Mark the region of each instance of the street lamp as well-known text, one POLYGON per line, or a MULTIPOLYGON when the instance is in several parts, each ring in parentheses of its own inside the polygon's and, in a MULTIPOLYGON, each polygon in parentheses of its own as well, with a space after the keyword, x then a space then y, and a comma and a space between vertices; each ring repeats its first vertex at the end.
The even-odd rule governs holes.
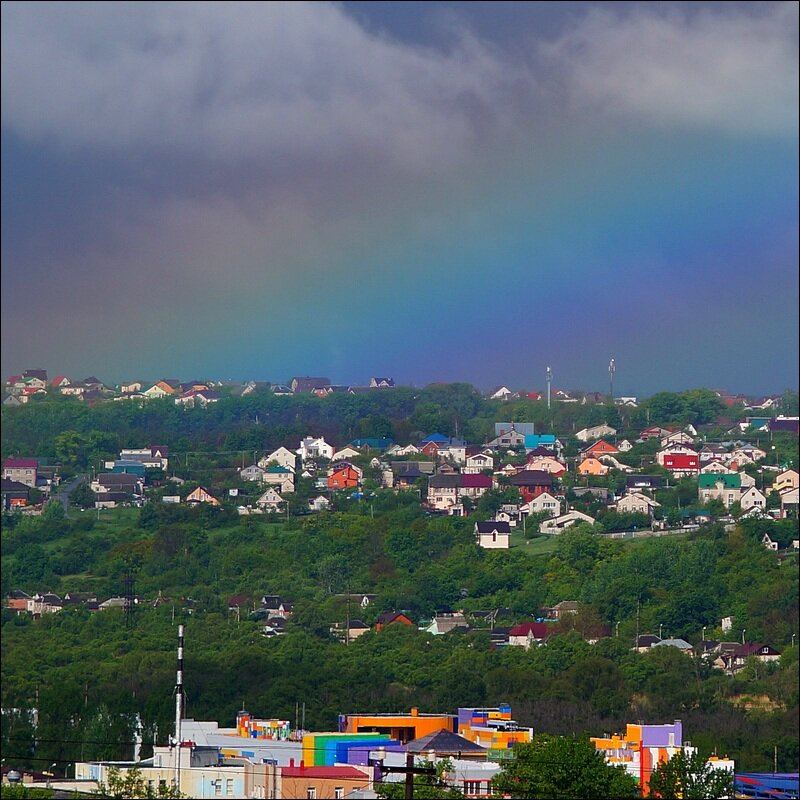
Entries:
POLYGON ((744 646, 745 642, 745 637, 746 629, 743 629, 742 632, 742 643, 744 646))
POLYGON ((662 638, 663 624, 659 624, 659 636, 660 640, 662 638))
POLYGON ((702 629, 702 641, 705 641, 705 633, 707 626, 703 626, 702 629))
POLYGON ((619 631, 620 621, 617 621, 616 624, 616 638, 620 637, 619 636, 619 631))

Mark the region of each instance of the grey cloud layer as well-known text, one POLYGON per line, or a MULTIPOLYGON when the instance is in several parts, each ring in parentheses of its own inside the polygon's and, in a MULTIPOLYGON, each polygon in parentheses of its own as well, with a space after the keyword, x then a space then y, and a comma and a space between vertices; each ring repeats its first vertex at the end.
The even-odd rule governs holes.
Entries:
POLYGON ((658 125, 678 125, 738 134, 791 136, 797 133, 798 103, 798 3, 790 2, 777 4, 754 3, 751 10, 704 9, 693 15, 658 3, 656 8, 636 6, 631 13, 623 16, 595 9, 557 41, 542 48, 547 61, 562 73, 578 113, 594 111, 631 114, 658 125))
POLYGON ((42 140, 64 147, 174 151, 227 162, 256 157, 312 157, 320 160, 367 156, 422 169, 470 155, 487 131, 525 129, 536 117, 564 104, 592 114, 601 109, 641 116, 652 123, 711 126, 736 133, 784 133, 797 127, 797 5, 793 3, 743 10, 722 7, 687 16, 664 5, 623 14, 591 9, 556 42, 534 42, 529 64, 515 63, 465 31, 458 32, 447 52, 403 44, 364 30, 338 6, 321 3, 125 3, 57 4, 7 2, 2 5, 2 124, 27 139, 42 140), (556 95, 546 101, 534 76, 544 66, 556 95))

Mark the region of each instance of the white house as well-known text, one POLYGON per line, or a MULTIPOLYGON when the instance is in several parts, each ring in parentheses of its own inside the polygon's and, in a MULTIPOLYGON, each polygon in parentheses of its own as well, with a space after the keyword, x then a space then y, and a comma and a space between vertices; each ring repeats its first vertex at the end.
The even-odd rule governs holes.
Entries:
POLYGON ((772 485, 771 490, 781 493, 787 489, 797 489, 800 485, 800 475, 795 469, 789 469, 782 472, 775 477, 772 485))
POLYGON ((256 502, 257 506, 268 512, 279 511, 281 506, 284 504, 284 500, 274 487, 269 487, 258 499, 256 502))
POLYGON ((743 511, 747 512, 754 508, 765 511, 767 506, 767 500, 764 494, 754 486, 750 486, 746 491, 743 491, 739 501, 743 511))
POLYGON ((240 470, 240 478, 245 481, 256 481, 260 482, 263 481, 264 473, 264 469, 254 464, 240 470))
POLYGON ((296 465, 296 454, 292 452, 285 447, 279 447, 278 449, 260 459, 258 464, 262 469, 266 469, 271 463, 275 463, 294 472, 296 465))
POLYGON ((635 492, 631 492, 622 497, 616 504, 616 509, 617 513, 632 513, 647 514, 652 518, 655 508, 660 507, 659 503, 643 494, 635 492))
POLYGON ((731 474, 735 473, 735 470, 731 469, 726 466, 719 460, 713 460, 701 467, 699 473, 700 475, 707 474, 731 474))
POLYGON ((308 501, 308 505, 310 510, 315 512, 327 510, 330 506, 330 501, 325 496, 321 495, 319 497, 313 498, 308 501))
POLYGON ((633 444, 629 440, 625 439, 616 446, 620 452, 627 452, 633 449, 633 444))
POLYGON ((332 461, 343 460, 348 460, 360 455, 362 454, 357 450, 349 446, 345 446, 344 448, 335 452, 331 458, 332 461))
POLYGON ((515 393, 506 386, 498 386, 491 390, 488 396, 489 399, 509 400, 515 393))
POLYGON ((474 474, 479 473, 485 470, 492 470, 494 467, 494 458, 490 454, 481 452, 471 456, 467 456, 462 471, 465 474, 474 474))
POLYGON ((474 529, 476 540, 480 547, 487 549, 508 549, 510 546, 510 535, 511 531, 509 523, 495 520, 491 520, 483 522, 476 522, 474 529))
POLYGON ((572 510, 554 518, 543 521, 540 526, 541 533, 549 533, 556 534, 562 531, 566 528, 578 523, 582 523, 595 524, 595 519, 588 515, 578 511, 572 510))
POLYGON ((527 515, 533 513, 547 513, 552 517, 558 517, 561 513, 561 502, 555 497, 547 492, 543 492, 529 501, 520 508, 520 514, 527 515))
POLYGON ((324 441, 324 437, 315 438, 313 437, 306 437, 300 442, 300 446, 296 452, 300 455, 303 462, 307 460, 324 459, 330 460, 334 453, 334 448, 324 441))
POLYGON ((606 424, 595 426, 578 431, 575 435, 578 440, 585 442, 595 439, 599 439, 614 436, 617 431, 612 427, 606 424))

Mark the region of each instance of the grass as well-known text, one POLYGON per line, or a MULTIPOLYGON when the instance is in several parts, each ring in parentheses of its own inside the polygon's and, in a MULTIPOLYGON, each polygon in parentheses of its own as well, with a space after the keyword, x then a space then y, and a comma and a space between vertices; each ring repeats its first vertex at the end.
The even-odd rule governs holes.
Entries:
POLYGON ((516 548, 529 555, 538 555, 553 552, 557 546, 557 535, 551 535, 537 536, 530 539, 526 540, 521 532, 513 532, 511 536, 511 547, 516 548))

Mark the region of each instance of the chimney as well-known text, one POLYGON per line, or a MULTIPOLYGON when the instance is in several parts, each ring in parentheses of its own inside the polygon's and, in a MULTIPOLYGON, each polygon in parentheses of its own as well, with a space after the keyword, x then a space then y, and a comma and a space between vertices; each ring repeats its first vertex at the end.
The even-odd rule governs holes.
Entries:
POLYGON ((410 714, 412 717, 416 717, 419 715, 419 711, 417 707, 412 707, 410 710, 410 714))

